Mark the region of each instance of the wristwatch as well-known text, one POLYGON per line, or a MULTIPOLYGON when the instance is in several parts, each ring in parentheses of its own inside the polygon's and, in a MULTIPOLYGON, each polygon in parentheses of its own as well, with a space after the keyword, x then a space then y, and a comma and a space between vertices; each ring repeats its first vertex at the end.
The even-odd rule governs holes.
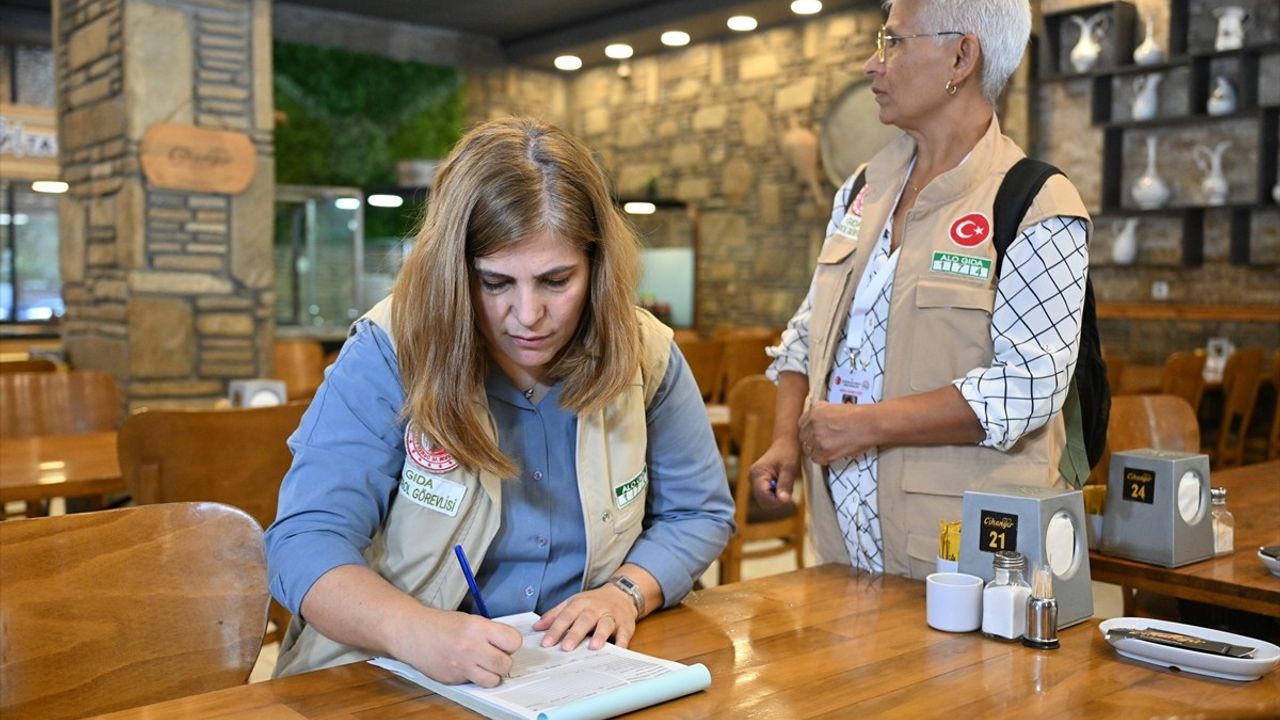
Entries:
POLYGON ((618 588, 628 595, 634 603, 636 608, 638 618, 643 615, 645 606, 645 599, 643 594, 638 585, 629 578, 624 575, 614 575, 609 579, 608 583, 618 588))

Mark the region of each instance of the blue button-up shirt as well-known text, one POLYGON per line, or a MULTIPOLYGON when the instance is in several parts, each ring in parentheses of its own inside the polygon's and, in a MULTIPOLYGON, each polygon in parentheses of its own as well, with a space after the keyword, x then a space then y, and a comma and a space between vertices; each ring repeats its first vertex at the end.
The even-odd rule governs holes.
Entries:
MULTIPOLYGON (((362 554, 387 516, 404 460, 404 423, 396 417, 405 400, 394 352, 383 329, 363 320, 349 339, 289 442, 295 460, 282 485, 277 519, 265 534, 272 594, 295 614, 313 583, 331 569, 344 564, 366 564, 362 554)), ((586 549, 585 529, 576 475, 576 416, 559 406, 560 385, 554 385, 535 407, 495 368, 485 384, 501 450, 517 461, 522 477, 503 486, 502 525, 476 574, 489 611, 496 616, 528 611, 544 612, 582 589, 586 549)), ((732 530, 733 504, 703 403, 687 364, 673 343, 667 371, 647 409, 649 491, 644 529, 625 559, 651 573, 662 588, 667 606, 679 602, 723 548, 732 530)))

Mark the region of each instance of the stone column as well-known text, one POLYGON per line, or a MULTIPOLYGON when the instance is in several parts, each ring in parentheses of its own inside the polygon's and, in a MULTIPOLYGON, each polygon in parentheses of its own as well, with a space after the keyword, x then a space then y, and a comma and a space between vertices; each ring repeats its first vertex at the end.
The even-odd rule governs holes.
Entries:
POLYGON ((129 407, 207 405, 225 396, 228 380, 269 374, 273 334, 273 183, 270 0, 61 0, 52 4, 62 173, 70 187, 60 204, 61 264, 66 309, 63 338, 72 367, 107 370, 116 376, 129 407), (244 188, 208 187, 204 181, 231 163, 226 153, 207 145, 177 148, 162 157, 175 165, 187 162, 187 179, 161 181, 143 170, 143 134, 161 124, 185 136, 239 141, 242 176, 253 175, 244 188))

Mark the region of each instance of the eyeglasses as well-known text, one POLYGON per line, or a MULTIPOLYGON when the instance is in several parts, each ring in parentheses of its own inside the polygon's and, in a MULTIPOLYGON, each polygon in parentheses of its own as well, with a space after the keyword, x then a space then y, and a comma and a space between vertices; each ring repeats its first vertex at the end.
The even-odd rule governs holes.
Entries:
POLYGON ((943 36, 952 35, 964 35, 965 33, 957 31, 948 31, 932 33, 915 34, 907 35, 890 35, 886 34, 884 26, 881 26, 877 32, 876 39, 876 46, 878 59, 883 64, 886 60, 886 47, 896 47, 896 43, 902 40, 914 38, 943 36))

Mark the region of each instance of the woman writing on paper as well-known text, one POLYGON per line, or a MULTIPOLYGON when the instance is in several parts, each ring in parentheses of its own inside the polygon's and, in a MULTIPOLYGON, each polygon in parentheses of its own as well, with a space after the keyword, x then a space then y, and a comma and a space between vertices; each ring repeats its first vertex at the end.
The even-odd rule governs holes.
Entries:
POLYGON ((642 615, 681 601, 732 533, 733 502, 697 386, 665 327, 632 304, 638 277, 637 240, 612 203, 604 178, 585 147, 560 130, 533 120, 510 119, 486 123, 464 136, 440 170, 427 217, 390 295, 358 322, 290 442, 295 460, 281 488, 279 514, 266 535, 271 591, 295 615, 281 649, 276 675, 287 675, 377 655, 394 656, 439 681, 497 685, 522 639, 514 629, 467 612, 474 606, 453 548, 461 544, 470 560, 485 604, 494 616, 538 611, 545 645, 600 647, 609 637, 625 647, 642 615))

